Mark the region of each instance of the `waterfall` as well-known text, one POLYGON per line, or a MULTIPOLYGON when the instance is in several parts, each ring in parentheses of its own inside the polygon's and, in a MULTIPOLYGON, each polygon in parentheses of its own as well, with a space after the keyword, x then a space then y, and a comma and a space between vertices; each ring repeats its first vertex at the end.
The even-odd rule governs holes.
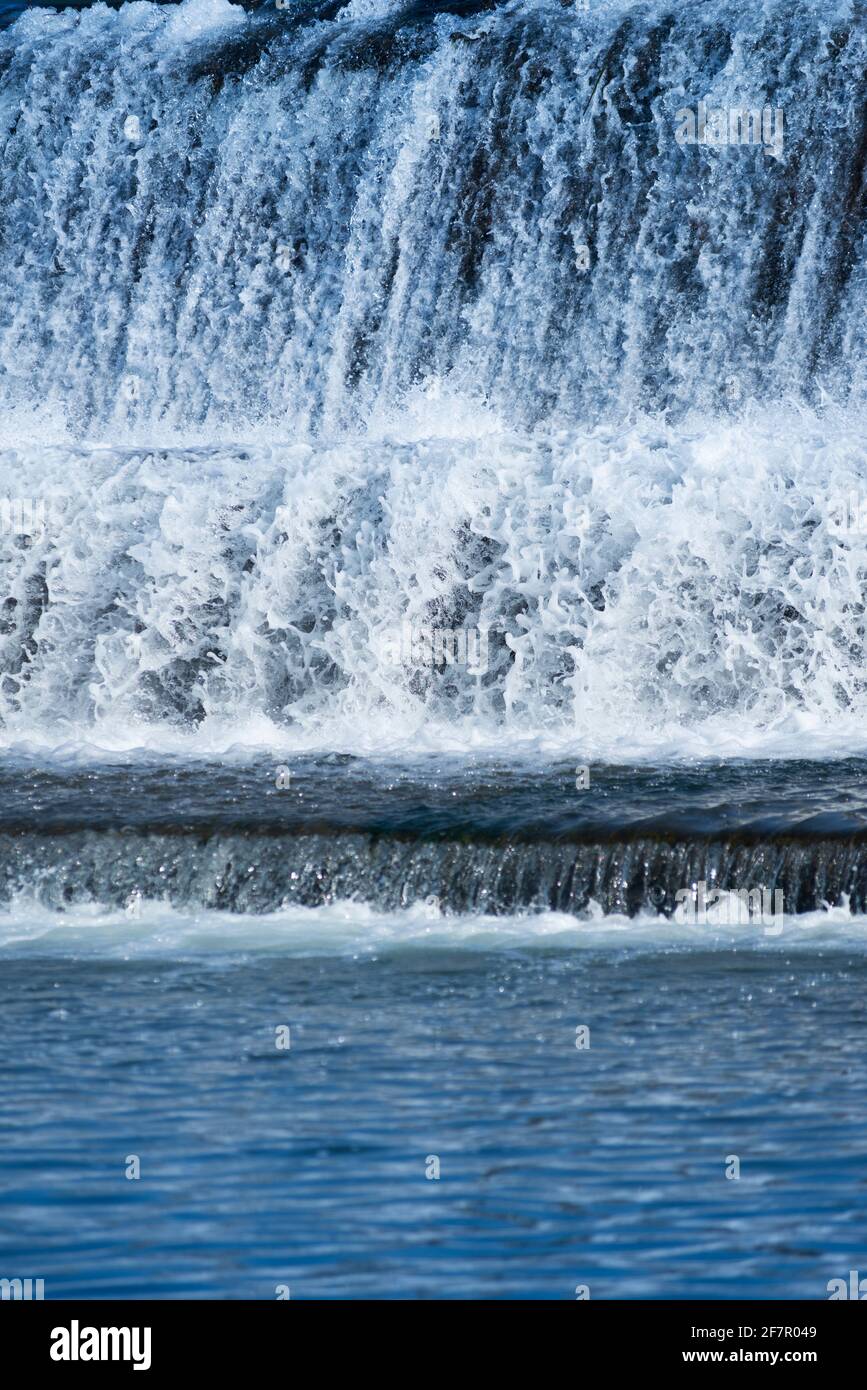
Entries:
POLYGON ((612 3, 294 4, 247 9, 219 0, 183 3, 26 12, 0 34, 0 571, 0 729, 7 742, 133 728, 136 739, 235 735, 350 743, 362 725, 374 739, 568 738, 616 751, 624 737, 647 747, 677 731, 700 746, 864 729, 866 528, 852 523, 863 473, 865 366, 865 7, 726 1, 715 7, 612 3), (486 665, 395 660, 393 638, 405 626, 485 637, 486 665))

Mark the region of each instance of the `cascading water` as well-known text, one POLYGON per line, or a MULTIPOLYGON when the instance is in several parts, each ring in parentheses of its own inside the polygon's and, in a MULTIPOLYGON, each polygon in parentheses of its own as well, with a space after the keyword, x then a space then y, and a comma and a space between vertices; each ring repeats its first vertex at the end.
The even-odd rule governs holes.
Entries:
MULTIPOLYGON (((221 754, 230 746, 266 748, 274 761, 330 749, 406 758, 478 748, 540 750, 538 802, 554 796, 544 762, 553 751, 599 762, 699 755, 857 751, 864 746, 867 528, 853 523, 865 464, 864 30, 862 9, 727 5, 712 17, 656 5, 422 4, 389 10, 374 0, 247 9, 219 0, 26 13, 0 35, 1 452, 0 735, 9 749, 221 754), (413 632, 474 633, 477 660, 417 660, 413 632)), ((31 890, 48 903, 123 902, 132 894, 259 912, 355 897, 388 910, 431 895, 448 911, 671 909, 681 882, 782 884, 796 911, 846 900, 860 912, 867 887, 862 827, 832 801, 816 827, 747 829, 744 822, 627 824, 623 793, 602 791, 620 819, 529 834, 524 812, 494 835, 465 819, 465 788, 441 826, 425 821, 425 783, 414 816, 334 820, 321 811, 327 776, 283 799, 276 824, 161 814, 113 835, 81 810, 47 830, 46 810, 10 812, 0 850, 0 894, 12 903, 31 890)))
POLYGON ((799 6, 729 4, 708 20, 683 7, 612 5, 591 16, 558 2, 446 7, 354 4, 319 20, 317 6, 251 13, 217 0, 181 6, 26 15, 2 40, 4 295, 0 357, 5 399, 57 404, 86 433, 127 424, 244 431, 261 422, 282 431, 367 429, 421 383, 441 382, 516 424, 567 423, 636 408, 726 407, 732 377, 746 397, 863 398, 865 379, 863 205, 867 128, 862 102, 866 42, 853 9, 812 15, 799 6), (679 145, 679 109, 716 106, 781 110, 780 148, 679 145))
POLYGON ((601 749, 768 744, 806 729, 858 739, 865 714, 865 533, 837 523, 862 476, 865 375, 865 32, 862 6, 723 5, 710 17, 688 6, 517 4, 295 6, 247 11, 219 0, 26 14, 0 36, 0 317, 2 622, 0 716, 6 742, 88 736, 158 743, 184 731, 215 746, 244 737, 272 746, 281 735, 342 746, 551 737, 601 749), (387 660, 388 638, 405 623, 487 633, 486 669, 387 660), (698 107, 770 110, 776 144, 682 144, 677 131, 698 107))
MULTIPOLYGON (((6 1045, 0 1069, 0 1283, 33 1275, 51 1298, 563 1298, 685 1300, 818 1300, 857 1283, 867 1243, 864 1040, 867 922, 867 0, 313 0, 31 5, 0 0, 0 1008, 6 1045)), ((746 1357, 827 1357, 812 1313, 746 1357)), ((673 1357, 737 1356, 744 1346, 691 1339, 681 1318, 673 1357)))

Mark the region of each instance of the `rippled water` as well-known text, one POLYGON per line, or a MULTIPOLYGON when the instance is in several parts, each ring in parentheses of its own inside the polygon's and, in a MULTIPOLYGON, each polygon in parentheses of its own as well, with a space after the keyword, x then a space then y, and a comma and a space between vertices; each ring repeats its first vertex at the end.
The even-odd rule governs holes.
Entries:
POLYGON ((46 1295, 267 1298, 288 1283, 292 1297, 574 1297, 580 1283, 597 1297, 826 1297, 826 1282, 862 1262, 867 1235, 862 1004, 867 968, 863 952, 808 950, 801 954, 523 950, 495 954, 419 948, 354 959, 252 957, 94 961, 6 960, 0 980, 5 1046, 0 1179, 4 1263, 46 1279, 46 1295), (291 1049, 276 1050, 275 1027, 291 1027, 291 1049), (142 1180, 124 1178, 126 1159, 140 1156, 142 1180), (577 1026, 590 1027, 590 1050, 575 1048, 577 1026), (740 1157, 740 1180, 724 1177, 731 1154, 740 1157), (424 1177, 430 1156, 440 1158, 440 1180, 424 1177))

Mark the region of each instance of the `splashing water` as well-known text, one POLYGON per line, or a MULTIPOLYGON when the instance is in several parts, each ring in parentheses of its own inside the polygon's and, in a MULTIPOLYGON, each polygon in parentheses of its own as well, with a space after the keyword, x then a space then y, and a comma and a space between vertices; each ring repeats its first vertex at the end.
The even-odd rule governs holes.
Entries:
POLYGON ((224 0, 187 0, 183 5, 27 13, 0 36, 0 499, 8 499, 1 532, 0 717, 4 742, 73 740, 218 746, 239 741, 335 746, 462 746, 515 738, 605 751, 800 749, 805 735, 864 747, 864 534, 841 534, 834 517, 864 476, 865 329, 863 28, 859 6, 721 5, 714 17, 652 5, 416 5, 390 13, 376 2, 247 11, 224 0), (678 144, 678 113, 699 106, 782 111, 782 149, 678 144), (383 644, 402 623, 487 634, 487 669, 386 661, 383 644))

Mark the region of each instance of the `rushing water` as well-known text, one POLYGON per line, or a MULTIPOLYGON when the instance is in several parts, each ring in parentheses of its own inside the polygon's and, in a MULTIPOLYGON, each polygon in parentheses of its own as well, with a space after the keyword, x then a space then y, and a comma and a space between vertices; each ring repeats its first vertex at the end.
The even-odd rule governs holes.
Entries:
POLYGON ((288 729, 325 746, 521 736, 653 746, 665 731, 706 750, 737 736, 761 751, 770 739, 847 724, 849 741, 863 747, 865 530, 839 525, 863 473, 865 337, 863 7, 770 5, 565 7, 558 3, 392 7, 368 3, 246 11, 223 0, 189 0, 186 5, 29 12, 0 36, 0 389, 4 403, 0 496, 24 501, 0 535, 3 582, 0 713, 6 739, 84 737, 90 727, 157 744, 177 728, 225 743, 245 729, 261 745, 288 729), (783 148, 678 144, 679 112, 698 105, 782 110, 783 148), (487 669, 410 669, 387 658, 388 637, 405 622, 487 633, 487 669))
POLYGON ((780 892, 785 913, 867 912, 867 796, 864 763, 711 765, 700 769, 596 768, 589 788, 576 791, 574 772, 481 760, 389 767, 343 757, 297 760, 288 787, 277 787, 273 767, 247 763, 166 764, 138 759, 82 768, 15 760, 0 777, 0 902, 8 907, 34 903, 62 911, 95 903, 134 912, 140 902, 254 915, 354 902, 392 913, 422 904, 428 916, 451 925, 464 914, 566 913, 586 924, 602 914, 678 921, 678 893, 702 882, 711 890, 780 892))
POLYGON ((810 3, 340 2, 20 5, 0 7, 0 1001, 8 1049, 0 1098, 0 1276, 45 1277, 47 1294, 234 1297, 415 1296, 674 1297, 826 1297, 826 1283, 867 1261, 862 1007, 867 933, 867 473, 866 16, 862 0, 810 3), (676 906, 699 889, 782 895, 772 921, 682 920, 676 906), (750 143, 712 140, 713 112, 757 112, 750 143), (418 647, 418 633, 461 635, 447 655, 418 647), (125 1180, 128 1154, 141 1156, 142 1179, 125 1180))

